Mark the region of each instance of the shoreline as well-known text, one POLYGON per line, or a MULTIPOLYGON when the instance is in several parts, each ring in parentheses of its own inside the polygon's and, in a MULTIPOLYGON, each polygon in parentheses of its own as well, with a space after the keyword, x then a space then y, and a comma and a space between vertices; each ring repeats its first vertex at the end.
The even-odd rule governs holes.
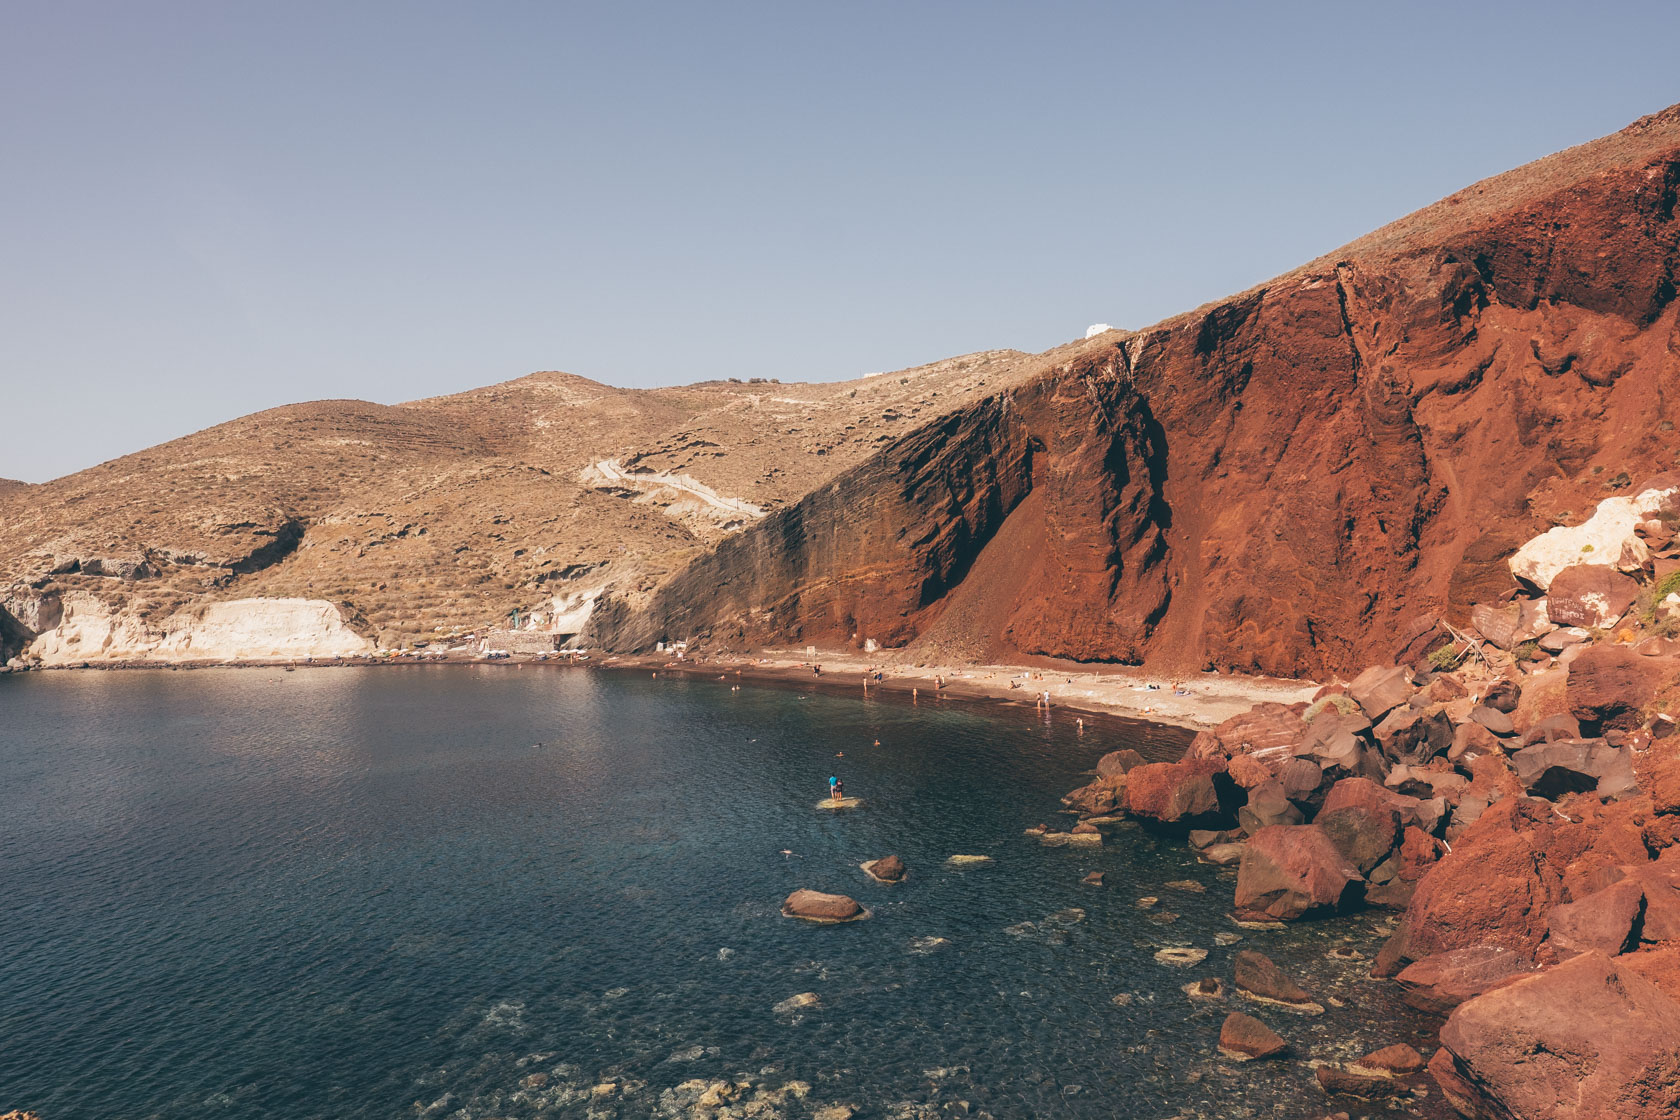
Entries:
POLYGON ((564 668, 666 672, 693 678, 721 676, 759 684, 796 685, 833 694, 874 694, 994 703, 1020 710, 1033 711, 1038 693, 1049 692, 1051 708, 1085 716, 1117 718, 1195 731, 1208 730, 1262 702, 1294 703, 1309 700, 1319 686, 1317 682, 1208 673, 1174 677, 1150 673, 1141 667, 1055 663, 1033 666, 1003 664, 905 665, 894 660, 901 650, 869 655, 852 651, 818 650, 814 661, 791 650, 766 649, 755 653, 679 656, 668 653, 609 655, 582 660, 515 654, 497 658, 452 655, 335 658, 315 660, 257 659, 170 662, 146 660, 91 662, 0 671, 5 674, 42 671, 143 669, 185 671, 215 668, 264 669, 478 665, 521 668, 527 665, 564 668), (878 683, 871 678, 876 669, 884 676, 878 683))

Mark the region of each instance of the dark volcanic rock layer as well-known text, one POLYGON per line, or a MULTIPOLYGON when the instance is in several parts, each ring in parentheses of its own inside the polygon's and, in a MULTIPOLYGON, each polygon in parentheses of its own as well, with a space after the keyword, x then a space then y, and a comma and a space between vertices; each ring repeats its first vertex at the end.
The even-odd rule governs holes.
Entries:
POLYGON ((1029 532, 1037 557, 982 593, 1004 652, 1303 675, 1354 668, 1390 653, 1408 619, 1428 611, 1458 616, 1513 584, 1503 562, 1516 543, 1630 485, 1620 464, 1673 462, 1680 445, 1669 419, 1680 409, 1680 106, 1605 138, 1476 185, 1264 286, 1138 333, 1105 335, 1048 365, 1032 380, 931 423, 694 563, 641 611, 603 611, 594 637, 620 649, 707 635, 721 643, 911 642, 931 628, 1012 510, 1036 493, 1029 532))

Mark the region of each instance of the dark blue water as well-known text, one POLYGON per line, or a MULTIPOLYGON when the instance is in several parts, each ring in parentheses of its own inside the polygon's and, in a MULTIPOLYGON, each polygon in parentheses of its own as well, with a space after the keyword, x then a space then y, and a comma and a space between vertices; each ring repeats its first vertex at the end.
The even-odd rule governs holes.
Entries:
MULTIPOLYGON (((1099 852, 1044 848, 1020 832, 1056 816, 1059 799, 1103 751, 1125 745, 1171 755, 1183 739, 1144 729, 1075 732, 1071 718, 1029 716, 574 670, 443 667, 26 674, 0 678, 0 1108, 31 1107, 49 1120, 78 1118, 806 1116, 841 1101, 865 1116, 1180 1116, 1305 1115, 1324 1106, 1302 1063, 1231 1065, 1213 1052, 1227 1004, 1191 1004, 1179 987, 1198 975, 1230 976, 1230 874, 1200 867, 1179 841, 1121 829, 1099 852), (778 903, 797 886, 849 893, 874 910, 870 921, 824 928, 781 918, 778 903), (856 865, 896 851, 911 869, 902 885, 875 885, 856 865), (840 815, 814 807, 836 771, 865 806, 840 815), (1185 971, 1156 964, 1154 951, 1175 944, 1210 948, 1206 965, 1185 971), (746 1083, 715 1113, 694 1099, 718 1080, 746 1083), (820 1005, 777 1013, 777 1003, 808 991, 820 1005), (956 869, 952 854, 991 855, 992 863, 956 869), (1108 873, 1102 890, 1077 884, 1093 868, 1108 873), (1163 886, 1187 878, 1207 885, 1205 894, 1163 886)), ((1331 958, 1333 946, 1372 951, 1381 920, 1359 917, 1246 938, 1346 1005, 1315 1021, 1258 1011, 1310 1056, 1337 1059, 1418 1034, 1356 963, 1331 958)))

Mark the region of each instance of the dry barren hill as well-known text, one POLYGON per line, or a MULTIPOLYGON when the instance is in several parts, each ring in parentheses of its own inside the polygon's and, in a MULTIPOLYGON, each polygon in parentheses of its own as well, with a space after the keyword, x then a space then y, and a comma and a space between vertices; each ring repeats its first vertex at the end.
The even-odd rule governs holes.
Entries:
POLYGON ((0 602, 14 627, 67 639, 62 660, 135 656, 208 604, 262 598, 322 599, 336 607, 350 630, 390 647, 500 622, 514 609, 553 611, 555 598, 583 605, 601 593, 632 607, 712 543, 783 507, 942 412, 972 402, 1019 377, 1028 355, 994 351, 841 384, 715 383, 660 390, 622 390, 561 373, 542 373, 466 393, 391 407, 357 401, 316 402, 264 411, 43 485, 0 487, 0 602))
POLYGON ((1680 106, 1604 138, 1475 185, 1262 286, 1137 332, 1112 332, 1038 356, 996 351, 842 384, 717 383, 632 392, 553 372, 406 406, 327 401, 262 412, 48 484, 0 491, 0 645, 64 662, 118 656, 393 646, 499 622, 516 608, 587 643, 629 650, 680 637, 731 646, 878 642, 913 659, 1046 656, 1305 675, 1354 668, 1381 656, 1422 612, 1460 616, 1512 584, 1505 560, 1520 542, 1676 464, 1680 381, 1680 106), (287 646, 281 638, 302 628, 316 636, 287 646))

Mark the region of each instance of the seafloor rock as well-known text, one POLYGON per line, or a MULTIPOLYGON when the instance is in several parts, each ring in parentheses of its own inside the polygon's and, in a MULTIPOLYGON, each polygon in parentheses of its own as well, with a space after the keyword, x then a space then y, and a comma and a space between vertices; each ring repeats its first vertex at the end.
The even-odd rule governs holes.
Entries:
POLYGON ((1358 868, 1349 862, 1323 829, 1315 825, 1279 825, 1260 829, 1250 838, 1240 862, 1235 901, 1238 912, 1258 913, 1277 919, 1293 919, 1313 911, 1340 909, 1356 900, 1362 879, 1358 868))
POLYGON ((1231 1012, 1221 1027, 1218 1046, 1221 1053, 1237 1060, 1263 1059, 1281 1055, 1289 1049, 1289 1043, 1259 1020, 1239 1012, 1231 1012))
POLYGON ((1484 994, 1457 1007, 1441 1031, 1442 1049, 1429 1064, 1449 1101, 1468 1117, 1513 1117, 1538 1120, 1670 1120, 1680 1114, 1680 1004, 1637 971, 1601 953, 1590 950, 1547 971, 1484 994))
POLYGON ((1235 988, 1246 997, 1255 1001, 1313 1014, 1323 1013, 1324 1008, 1307 991, 1284 974, 1273 961, 1257 951, 1245 950, 1236 954, 1233 967, 1235 988))
POLYGON ((869 913, 858 902, 844 895, 830 894, 800 888, 791 893, 782 905, 782 913, 786 916, 822 923, 836 923, 853 921, 868 917, 869 913))
POLYGON ((773 1012, 777 1014, 791 1014, 797 1011, 822 1005, 821 1000, 817 993, 811 992, 803 992, 787 998, 774 1005, 773 1012))
POLYGON ((1407 966, 1396 977, 1404 1001, 1419 1010, 1444 1015, 1463 1002, 1534 972, 1537 966, 1532 957, 1520 951, 1490 946, 1473 946, 1430 955, 1407 966))

